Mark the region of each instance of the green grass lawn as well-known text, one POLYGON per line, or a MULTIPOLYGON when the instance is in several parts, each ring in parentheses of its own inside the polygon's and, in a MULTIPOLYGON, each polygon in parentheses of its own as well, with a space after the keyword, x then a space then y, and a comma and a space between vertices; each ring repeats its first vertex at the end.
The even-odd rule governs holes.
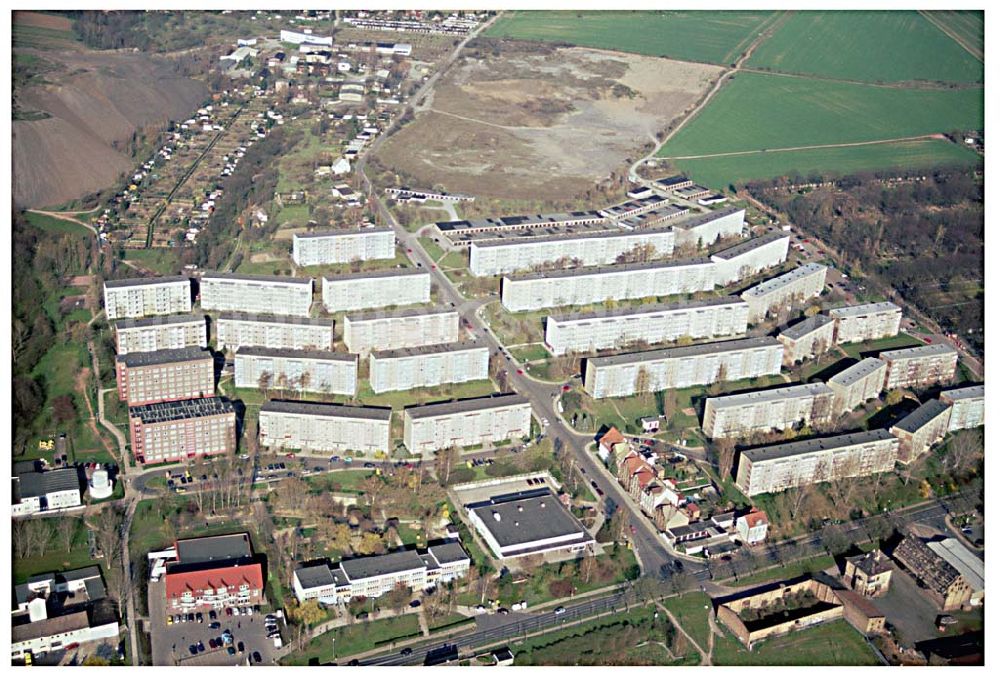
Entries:
POLYGON ((976 166, 982 163, 982 158, 973 151, 944 139, 922 139, 863 146, 768 152, 675 161, 676 166, 688 176, 703 185, 721 189, 755 180, 798 175, 805 177, 817 175, 829 178, 860 172, 879 170, 903 170, 949 166, 976 166))
POLYGON ((684 629, 702 649, 707 650, 709 637, 708 614, 711 607, 711 599, 704 592, 692 592, 679 597, 673 597, 666 599, 663 603, 671 612, 684 629))
POLYGON ((522 362, 545 359, 551 356, 543 344, 536 343, 530 345, 511 348, 509 352, 518 360, 522 362))
MULTIPOLYGON (((363 494, 363 482, 373 474, 373 470, 360 469, 358 470, 346 470, 309 476, 303 479, 311 486, 312 493, 320 493, 328 491, 348 493, 363 494)), ((403 536, 402 529, 399 535, 403 536)))
POLYGON ((671 158, 721 153, 891 139, 944 132, 956 129, 977 129, 983 126, 983 93, 979 88, 957 90, 903 89, 755 73, 742 73, 727 83, 695 119, 685 126, 660 150, 660 155, 671 158))
POLYGON ((984 13, 980 11, 950 11, 938 10, 933 12, 933 18, 943 24, 968 46, 982 53, 984 42, 984 13))
POLYGON ((879 662, 860 634, 842 619, 797 631, 784 636, 765 640, 755 645, 752 652, 747 650, 728 632, 724 638, 716 638, 712 662, 716 665, 759 665, 763 666, 784 665, 808 666, 829 665, 879 665, 879 662))
POLYGON ((439 260, 439 264, 444 268, 455 269, 463 269, 468 268, 469 263, 468 259, 468 255, 461 251, 449 251, 443 258, 439 260))
POLYGON ((29 211, 25 211, 23 214, 26 220, 32 225, 46 232, 63 233, 67 233, 76 235, 93 236, 92 232, 86 228, 74 222, 61 219, 50 216, 29 211))
POLYGON ((282 208, 277 214, 276 219, 279 224, 283 224, 290 223, 299 226, 304 226, 308 223, 310 214, 309 205, 289 205, 282 208))
POLYGON ((861 342, 842 345, 841 348, 847 355, 856 359, 861 359, 861 354, 887 350, 891 350, 916 346, 924 343, 905 333, 900 333, 899 335, 873 341, 861 342))
POLYGON ((778 13, 765 11, 660 11, 654 12, 596 11, 520 11, 508 13, 490 26, 485 35, 490 37, 559 42, 588 47, 717 64, 728 64, 734 61, 764 26, 776 19, 778 13))
POLYGON ((175 249, 156 248, 155 249, 128 250, 126 253, 126 260, 135 262, 137 264, 150 269, 162 275, 169 275, 176 274, 181 268, 175 249))
POLYGON ((280 662, 286 665, 308 665, 311 659, 316 659, 320 665, 334 661, 334 645, 337 657, 348 656, 369 650, 397 639, 412 637, 419 634, 419 623, 415 614, 407 614, 402 616, 356 623, 352 625, 341 627, 315 638, 309 643, 304 651, 290 654, 280 662))
POLYGON ((417 239, 422 247, 433 261, 437 262, 444 256, 445 250, 435 242, 433 238, 427 237, 422 237, 417 239))
POLYGON ((835 561, 831 555, 820 555, 784 565, 758 571, 749 576, 742 577, 729 583, 733 586, 741 586, 780 580, 788 580, 804 574, 822 571, 834 565, 835 561))
POLYGON ((756 49, 747 63, 747 67, 844 79, 877 82, 926 80, 953 82, 983 82, 983 64, 927 19, 915 11, 797 11, 767 40, 756 49))
POLYGON ((90 559, 87 532, 79 516, 63 517, 46 518, 38 521, 48 526, 53 534, 43 552, 23 559, 12 558, 14 584, 25 583, 29 577, 39 574, 69 570, 93 565, 94 561, 90 559), (55 534, 55 524, 65 520, 75 522, 77 526, 69 552, 64 549, 55 534))

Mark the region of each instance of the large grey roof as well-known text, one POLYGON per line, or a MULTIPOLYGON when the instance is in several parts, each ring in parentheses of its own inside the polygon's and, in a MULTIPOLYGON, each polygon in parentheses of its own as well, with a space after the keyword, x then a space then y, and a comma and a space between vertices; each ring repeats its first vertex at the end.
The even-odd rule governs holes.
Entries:
POLYGON ((803 278, 822 272, 825 274, 827 267, 814 262, 809 262, 790 271, 765 281, 743 292, 743 296, 757 297, 766 295, 774 292, 794 283, 803 278))
POLYGON ((619 223, 624 226, 629 227, 637 227, 642 228, 647 221, 652 225, 667 219, 677 218, 691 210, 689 208, 677 205, 670 204, 662 207, 645 212, 620 219, 619 223))
POLYGON ((710 307, 736 305, 746 305, 746 302, 735 296, 725 296, 706 299, 656 304, 646 304, 635 307, 627 307, 610 310, 601 310, 589 312, 571 313, 556 315, 548 315, 548 320, 558 322, 605 318, 619 318, 633 316, 641 317, 660 313, 710 307))
POLYGON ((210 350, 194 346, 175 349, 167 349, 148 352, 130 353, 116 356, 116 362, 125 364, 126 368, 132 368, 156 365, 200 361, 206 360, 210 361, 214 359, 210 350))
POLYGON ((351 280, 359 280, 373 278, 385 278, 409 276, 421 276, 430 277, 430 273, 419 268, 395 268, 373 271, 324 276, 323 279, 332 282, 351 280))
POLYGON ((413 406, 404 408, 404 414, 412 419, 428 418, 446 415, 494 409, 511 406, 528 404, 529 400, 525 397, 517 394, 502 394, 498 395, 418 406, 413 406))
POLYGON ((249 357, 277 357, 293 359, 301 359, 321 361, 356 362, 358 358, 356 354, 319 350, 304 350, 281 348, 272 348, 256 346, 241 346, 235 353, 236 359, 242 356, 249 357))
POLYGON ((549 491, 541 495, 496 497, 488 504, 471 508, 501 547, 508 547, 577 534, 588 536, 584 527, 571 513, 562 506, 557 497, 549 491))
POLYGON ((975 399, 984 397, 984 384, 977 385, 943 391, 939 394, 941 398, 946 398, 952 401, 967 399, 975 399))
POLYGON ((753 462, 775 459, 863 444, 872 442, 895 439, 887 430, 882 429, 851 433, 828 437, 803 440, 740 451, 740 453, 753 462))
POLYGON ((625 264, 610 266, 591 266, 516 275, 504 275, 504 281, 516 282, 537 279, 559 278, 614 274, 628 274, 640 270, 666 269, 696 266, 712 266, 716 265, 708 258, 690 258, 661 262, 648 262, 625 264))
POLYGON ((249 322, 272 324, 281 324, 321 326, 327 328, 332 328, 334 320, 321 318, 308 318, 295 316, 281 315, 273 315, 238 312, 225 312, 219 314, 218 321, 249 322))
POLYGON ((755 349, 765 347, 776 347, 781 348, 782 344, 772 337, 752 337, 725 341, 716 341, 686 346, 590 358, 589 362, 597 366, 605 366, 646 362, 668 359, 677 359, 701 355, 755 349))
POLYGON ((424 562, 415 550, 403 550, 382 555, 365 557, 341 561, 338 565, 352 581, 388 574, 425 568, 424 562))
POLYGON ((655 206, 666 206, 669 202, 669 198, 654 194, 643 198, 632 199, 606 207, 600 210, 604 215, 615 217, 622 213, 639 208, 644 208, 649 209, 655 206))
POLYGON ((303 278, 287 276, 263 275, 256 275, 229 273, 212 272, 210 273, 205 273, 201 276, 202 281, 209 280, 256 282, 263 283, 268 282, 272 282, 291 284, 312 285, 313 278, 303 278))
POLYGON ((953 348, 943 343, 936 343, 934 344, 924 345, 895 350, 883 351, 878 355, 879 359, 886 360, 916 358, 950 354, 955 354, 957 357, 957 351, 953 348))
POLYGON ((304 589, 319 588, 338 584, 335 575, 335 571, 327 563, 317 565, 297 568, 294 573, 300 584, 304 589))
POLYGON ((461 220, 438 222, 433 225, 443 232, 452 232, 470 229, 489 228, 506 228, 521 227, 532 228, 558 224, 562 222, 586 219, 604 220, 605 217, 595 210, 586 210, 574 212, 496 217, 483 219, 461 220))
POLYGON ((129 418, 139 418, 145 424, 160 423, 178 420, 235 413, 232 402, 223 399, 219 397, 203 398, 169 402, 161 402, 137 406, 129 407, 129 418))
POLYGON ((430 546, 428 550, 439 564, 448 564, 471 559, 458 541, 449 541, 442 544, 430 546))
POLYGON ((758 249, 771 243, 783 239, 789 239, 789 236, 779 231, 773 231, 764 235, 747 240, 734 246, 715 253, 711 258, 719 258, 725 260, 733 259, 758 249))
POLYGON ((307 415, 312 416, 335 417, 363 419, 382 421, 390 421, 392 409, 379 407, 359 407, 346 405, 286 400, 269 400, 261 406, 261 413, 269 412, 307 415))
POLYGON ((295 233, 293 237, 299 239, 309 239, 331 237, 350 235, 366 235, 392 232, 392 229, 388 227, 377 227, 375 228, 357 229, 351 228, 314 231, 303 233, 295 233))
POLYGON ((760 402, 771 402, 808 396, 814 396, 828 394, 832 396, 833 392, 826 384, 817 382, 780 387, 775 389, 761 390, 706 399, 706 404, 711 401, 717 409, 725 407, 737 407, 760 402))
POLYGON ((50 493, 81 489, 81 484, 77 468, 63 468, 39 472, 26 472, 17 474, 18 495, 22 498, 35 497, 41 497, 50 493))
POLYGON ((831 316, 841 318, 861 316, 878 313, 897 312, 902 312, 902 309, 897 305, 891 302, 886 301, 884 302, 879 302, 848 306, 832 309, 829 312, 831 316))
POLYGON ((455 315, 457 320, 458 314, 456 310, 441 306, 431 306, 431 307, 396 310, 381 310, 359 313, 350 313, 345 316, 345 321, 350 321, 354 322, 392 318, 398 318, 428 315, 455 315))
POLYGON ((476 341, 426 345, 422 346, 385 350, 371 351, 370 356, 376 359, 389 359, 446 353, 450 353, 480 349, 488 349, 486 343, 480 340, 476 341))
POLYGON ((177 540, 177 556, 180 564, 184 565, 228 560, 248 557, 252 555, 252 546, 249 535, 245 533, 237 533, 209 537, 177 540))
POLYGON ((811 333, 833 322, 833 319, 827 316, 817 314, 804 320, 781 331, 779 335, 794 341, 799 340, 811 333))
POLYGON ((915 433, 941 415, 948 411, 951 405, 947 404, 939 399, 931 399, 924 403, 919 407, 896 423, 893 427, 909 433, 915 433))
POLYGON ((180 283, 182 282, 190 284, 190 278, 181 275, 175 276, 150 277, 144 278, 130 278, 115 280, 109 280, 104 282, 105 288, 118 288, 134 286, 141 286, 172 283, 180 283))
POLYGON ((482 242, 472 242, 471 246, 479 248, 508 246, 512 245, 535 244, 544 242, 567 241, 600 238, 633 238, 638 234, 647 235, 659 233, 673 233, 673 228, 668 226, 643 229, 640 234, 633 230, 620 229, 616 230, 603 230, 597 232, 568 233, 536 237, 531 237, 530 232, 526 235, 521 231, 505 235, 497 233, 497 238, 482 242))
POLYGON ((828 379, 827 383, 833 383, 845 387, 849 386, 865 378, 874 372, 885 367, 885 362, 875 357, 868 357, 852 365, 828 379))
POLYGON ((689 230, 709 224, 735 213, 746 211, 741 207, 728 207, 721 209, 699 214, 673 224, 673 228, 681 230, 689 230))
POLYGON ((128 318, 116 321, 114 324, 117 329, 127 329, 157 326, 192 323, 206 324, 206 317, 202 315, 186 314, 158 316, 143 318, 128 318))

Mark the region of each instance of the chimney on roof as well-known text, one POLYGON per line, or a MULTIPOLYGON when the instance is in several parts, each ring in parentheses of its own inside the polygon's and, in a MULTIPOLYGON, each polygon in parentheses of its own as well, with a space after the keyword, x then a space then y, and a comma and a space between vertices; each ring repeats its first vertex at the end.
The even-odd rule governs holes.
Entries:
POLYGON ((500 513, 494 510, 492 514, 493 514, 493 517, 496 522, 500 522, 501 518, 500 513))

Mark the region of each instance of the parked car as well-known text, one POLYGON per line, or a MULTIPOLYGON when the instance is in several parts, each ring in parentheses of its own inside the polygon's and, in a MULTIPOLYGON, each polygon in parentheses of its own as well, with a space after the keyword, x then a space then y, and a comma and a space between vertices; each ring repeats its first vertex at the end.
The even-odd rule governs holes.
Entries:
POLYGON ((211 620, 215 620, 219 617, 217 613, 214 609, 209 611, 209 617, 211 620))
POLYGON ((245 649, 245 645, 241 640, 237 645, 237 651, 240 653, 244 653, 245 649))
POLYGON ((409 606, 412 608, 417 608, 421 606, 421 604, 420 600, 415 599, 410 602, 409 606))
POLYGON ((409 647, 404 647, 400 652, 400 654, 404 656, 408 656, 412 654, 413 650, 409 647))
POLYGON ((254 651, 251 656, 253 661, 254 662, 259 663, 263 661, 259 652, 254 651))
POLYGON ((231 646, 227 648, 227 653, 231 656, 236 655, 237 651, 234 647, 231 646))
POLYGON ((192 644, 188 647, 190 655, 197 655, 198 651, 197 646, 198 645, 192 644))
POLYGON ((213 622, 208 625, 209 629, 219 629, 222 625, 218 622, 213 622))

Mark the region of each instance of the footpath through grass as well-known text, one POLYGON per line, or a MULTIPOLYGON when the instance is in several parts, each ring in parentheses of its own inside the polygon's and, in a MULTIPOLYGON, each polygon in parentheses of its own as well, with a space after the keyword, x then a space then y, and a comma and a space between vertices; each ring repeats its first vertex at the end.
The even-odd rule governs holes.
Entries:
POLYGON ((335 660, 334 650, 337 656, 347 656, 367 651, 396 640, 413 637, 420 634, 419 623, 416 614, 412 614, 363 622, 358 622, 352 625, 340 627, 314 638, 307 646, 304 651, 291 654, 280 661, 284 665, 308 665, 312 663, 325 664, 335 660))
POLYGON ((681 596, 665 599, 663 603, 671 612, 683 628, 703 650, 707 651, 709 636, 708 616, 712 603, 708 595, 700 591, 686 594, 681 596))

